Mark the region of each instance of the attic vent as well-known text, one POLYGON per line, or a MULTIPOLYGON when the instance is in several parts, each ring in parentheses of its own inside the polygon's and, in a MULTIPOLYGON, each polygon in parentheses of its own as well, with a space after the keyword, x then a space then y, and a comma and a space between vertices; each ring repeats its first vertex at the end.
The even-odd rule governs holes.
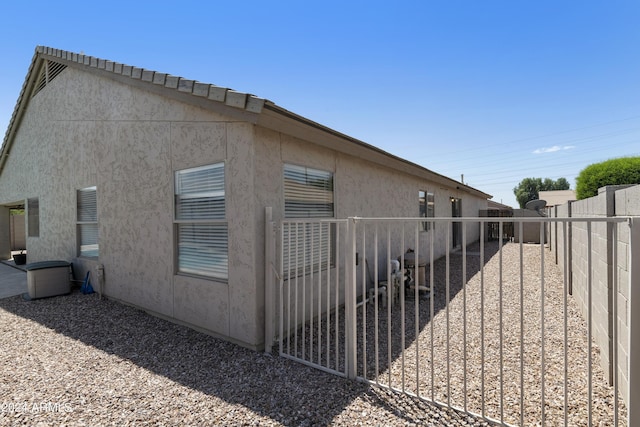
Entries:
POLYGON ((63 71, 67 66, 50 60, 46 60, 39 77, 35 88, 32 97, 36 95, 39 92, 49 83, 63 71))

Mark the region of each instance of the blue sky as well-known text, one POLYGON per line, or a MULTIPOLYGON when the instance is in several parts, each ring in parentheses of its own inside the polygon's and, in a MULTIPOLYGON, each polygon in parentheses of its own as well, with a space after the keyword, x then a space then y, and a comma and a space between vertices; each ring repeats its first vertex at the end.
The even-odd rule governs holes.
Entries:
POLYGON ((26 0, 4 4, 0 20, 0 130, 4 134, 36 45, 55 47, 227 87, 269 99, 284 108, 438 172, 471 185, 494 196, 494 200, 516 206, 512 189, 525 177, 567 178, 574 189, 576 175, 587 165, 615 157, 640 154, 640 2, 636 0, 592 1, 483 1, 475 0, 371 1, 182 1, 177 3, 147 2, 43 2, 26 0))

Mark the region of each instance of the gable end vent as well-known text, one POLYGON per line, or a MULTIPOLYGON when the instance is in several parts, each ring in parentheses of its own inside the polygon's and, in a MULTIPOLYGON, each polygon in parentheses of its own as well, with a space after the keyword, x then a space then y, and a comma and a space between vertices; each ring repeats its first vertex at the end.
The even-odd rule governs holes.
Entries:
POLYGON ((39 77, 32 96, 33 97, 38 93, 67 67, 66 65, 55 62, 54 61, 46 60, 43 67, 39 77))

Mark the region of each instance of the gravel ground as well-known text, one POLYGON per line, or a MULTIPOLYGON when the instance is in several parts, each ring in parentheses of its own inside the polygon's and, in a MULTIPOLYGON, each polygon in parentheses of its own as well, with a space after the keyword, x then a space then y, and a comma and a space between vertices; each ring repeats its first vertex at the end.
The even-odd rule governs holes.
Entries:
MULTIPOLYGON (((419 299, 420 318, 424 318, 416 344, 414 300, 408 300, 405 306, 407 328, 404 363, 406 389, 441 402, 445 402, 513 424, 536 425, 542 421, 542 337, 541 314, 544 310, 544 409, 545 425, 564 425, 564 317, 563 280, 559 267, 550 261, 551 253, 545 250, 544 306, 542 300, 540 271, 541 254, 539 245, 523 245, 523 283, 520 287, 519 244, 508 244, 503 247, 502 286, 499 281, 500 273, 498 246, 496 242, 485 247, 484 284, 481 288, 478 246, 469 248, 467 256, 467 287, 462 288, 461 254, 451 255, 450 285, 448 314, 446 308, 445 261, 435 262, 434 322, 429 322, 429 299, 419 299), (521 404, 521 380, 524 391, 521 404), (431 360, 431 345, 434 349, 431 360)), ((567 310, 567 378, 568 426, 588 425, 588 357, 587 328, 573 299, 569 296, 567 310)), ((613 425, 613 388, 608 386, 600 365, 599 350, 595 343, 592 347, 592 419, 593 425, 613 425)), ((392 386, 401 388, 402 358, 395 356, 390 369, 386 366, 382 376, 391 374, 392 386)), ((619 404, 621 419, 626 415, 625 407, 619 404)))
MULTIPOLYGON (((481 282, 479 245, 471 245, 467 251, 467 286, 463 288, 462 253, 450 255, 449 293, 446 289, 446 258, 434 262, 433 316, 431 316, 431 298, 423 295, 418 299, 418 337, 416 341, 416 300, 412 294, 404 297, 405 304, 397 304, 389 311, 380 305, 376 316, 374 304, 367 304, 358 311, 358 375, 381 385, 403 390, 427 399, 460 408, 514 425, 542 425, 542 332, 541 253, 539 245, 523 245, 523 278, 522 289, 520 282, 520 244, 508 243, 502 249, 502 281, 500 285, 500 256, 498 242, 485 244, 484 283, 481 282), (366 356, 363 352, 363 331, 366 331, 366 356), (367 370, 363 370, 363 359, 367 357, 367 370), (374 344, 378 335, 378 349, 374 344)), ((544 279, 544 425, 564 425, 565 388, 564 367, 564 314, 563 281, 560 269, 550 259, 550 253, 545 249, 544 279)), ((570 295, 567 302, 567 425, 576 426, 588 425, 588 360, 587 325, 570 295)), ((607 385, 600 363, 599 348, 594 344, 592 348, 592 425, 613 425, 613 389, 607 385)), ((302 347, 306 349, 304 358, 318 363, 318 322, 313 325, 315 333, 297 331, 297 345, 292 337, 291 348, 302 359, 302 347)), ((335 357, 334 346, 330 348, 329 364, 324 360, 326 318, 320 326, 321 365, 344 370, 344 354, 335 357)), ((626 410, 620 398, 619 423, 625 425, 626 410)), ((334 315, 329 324, 330 342, 334 343, 334 315)), ((344 313, 340 312, 338 318, 343 321, 344 313)), ((341 322, 337 330, 344 330, 341 322)))
MULTIPOLYGON (((280 357, 254 352, 154 317, 136 309, 92 295, 73 295, 26 302, 20 296, 0 300, 0 425, 366 425, 487 426, 487 422, 407 396, 332 375, 280 357)), ((481 393, 476 365, 480 346, 476 303, 479 285, 472 266, 466 271, 472 282, 467 286, 467 353, 469 373, 465 395, 459 357, 465 348, 460 327, 450 328, 449 372, 446 365, 446 310, 442 310, 446 296, 436 279, 434 330, 434 379, 436 400, 447 402, 446 377, 451 378, 449 397, 456 406, 466 394, 470 411, 478 412, 481 393)), ((405 387, 412 392, 419 382, 421 395, 431 394, 429 299, 421 299, 420 339, 415 343, 413 300, 406 299, 405 387), (417 351, 420 356, 418 367, 410 367, 417 351), (416 369, 421 371, 416 381, 416 369)), ((504 308, 504 395, 508 414, 519 408, 519 378, 512 372, 521 363, 512 350, 519 347, 519 322, 507 317, 519 312, 519 281, 503 282, 504 308)), ((551 301, 559 299, 553 292, 562 281, 556 267, 547 262, 545 299, 550 301, 545 309, 547 362, 558 354, 558 334, 563 332, 550 317, 557 309, 551 301)), ((594 347, 594 418, 594 425, 609 425, 600 415, 610 409, 611 392, 602 380, 594 347)), ((386 346, 381 344, 379 362, 381 376, 392 376, 392 386, 400 387, 402 355, 396 334, 392 337, 392 363, 386 362, 386 346)), ((571 317, 570 359, 577 372, 585 353, 584 323, 574 312, 571 317)), ((486 361, 496 361, 497 335, 495 308, 486 306, 484 347, 486 361)), ((499 419, 496 404, 497 376, 490 362, 485 371, 486 414, 499 419)), ((540 338, 534 332, 541 313, 532 302, 532 314, 526 309, 525 346, 540 349, 540 338)), ((549 416, 556 411, 560 387, 556 368, 550 368, 545 382, 549 416)), ((539 365, 539 351, 525 352, 525 386, 539 390, 540 379, 533 366, 539 365)), ((453 285, 450 291, 449 324, 460 324, 462 293, 453 285)), ((535 425, 540 418, 535 392, 526 398, 525 425, 535 425)), ((585 424, 584 401, 571 397, 572 425, 585 424)), ((533 271, 525 301, 541 301, 533 271)), ((585 393, 585 379, 577 373, 570 383, 577 396, 585 393)), ((527 265, 539 265, 539 248, 526 248, 527 265)), ((485 285, 485 305, 497 300, 490 280, 485 285)), ((493 256, 485 268, 485 278, 494 276, 498 256, 493 256)), ((505 245, 504 268, 512 264, 514 245, 505 245)), ((393 309, 393 316, 402 316, 399 304, 393 309)), ((452 267, 452 284, 458 273, 452 267)), ((386 331, 385 322, 380 322, 381 331, 386 331)), ((397 317, 392 319, 392 325, 399 324, 397 317)), ((507 416, 504 420, 519 422, 507 416)))
POLYGON ((0 299, 0 425, 137 425, 291 425, 300 426, 323 425, 487 425, 461 414, 406 397, 335 376, 280 357, 251 351, 146 314, 142 311, 91 295, 73 295, 26 302, 20 297, 0 299))

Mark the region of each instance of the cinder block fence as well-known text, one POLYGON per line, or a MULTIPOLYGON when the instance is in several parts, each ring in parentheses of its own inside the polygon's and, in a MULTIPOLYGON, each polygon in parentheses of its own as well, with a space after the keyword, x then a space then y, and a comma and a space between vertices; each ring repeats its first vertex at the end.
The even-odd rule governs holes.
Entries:
POLYGON ((631 227, 632 221, 640 222, 640 185, 630 186, 610 186, 601 188, 598 195, 588 199, 570 202, 547 209, 549 217, 565 218, 632 217, 626 223, 591 222, 550 223, 548 231, 549 248, 559 265, 564 265, 567 257, 565 273, 569 282, 570 292, 578 303, 586 320, 591 312, 591 326, 593 339, 600 349, 602 367, 612 384, 616 375, 619 390, 628 407, 633 410, 634 402, 630 402, 630 394, 638 395, 640 391, 640 375, 635 372, 638 368, 632 366, 630 361, 638 357, 640 328, 639 324, 640 307, 631 305, 632 300, 636 301, 640 292, 640 226, 631 227), (614 372, 614 359, 617 359, 617 372, 614 372))

